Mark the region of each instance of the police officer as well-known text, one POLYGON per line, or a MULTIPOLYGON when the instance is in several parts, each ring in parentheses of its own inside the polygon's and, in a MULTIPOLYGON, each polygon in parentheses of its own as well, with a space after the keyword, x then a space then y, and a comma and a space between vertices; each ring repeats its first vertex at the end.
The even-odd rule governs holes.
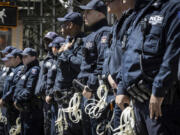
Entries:
MULTIPOLYGON (((68 103, 69 103, 70 99, 69 97, 73 96, 74 92, 72 88, 72 83, 73 79, 77 77, 77 76, 80 71, 80 67, 82 55, 81 51, 82 43, 82 39, 83 35, 81 31, 81 27, 83 22, 83 19, 80 13, 75 12, 71 12, 67 14, 62 18, 57 18, 58 21, 62 24, 61 27, 61 32, 66 38, 67 36, 65 44, 61 47, 60 52, 61 52, 58 57, 58 64, 57 62, 58 67, 57 72, 58 70, 54 87, 55 99, 58 103, 58 107, 60 108, 65 107, 63 108, 67 107, 68 103), (60 94, 67 98, 60 100, 56 98, 57 93, 62 93, 60 94)), ((68 129, 62 134, 66 135, 70 135, 81 134, 81 128, 79 124, 74 124, 69 118, 66 114, 66 118, 68 122, 68 129)))
POLYGON ((15 88, 16 83, 17 83, 20 78, 21 71, 23 67, 22 64, 22 54, 21 56, 22 51, 17 49, 14 49, 12 52, 5 56, 7 57, 4 58, 7 58, 9 62, 10 63, 12 68, 12 72, 8 75, 5 81, 4 89, 3 91, 3 95, 0 102, 3 106, 5 106, 7 110, 6 111, 7 122, 8 130, 9 131, 12 126, 16 125, 16 120, 19 115, 19 113, 15 108, 13 105, 13 96, 15 88))
POLYGON ((45 135, 49 135, 51 131, 51 105, 47 104, 45 100, 46 94, 46 90, 47 78, 48 70, 50 70, 52 65, 54 64, 52 64, 53 60, 53 56, 54 57, 52 53, 51 47, 47 46, 58 36, 55 32, 48 32, 44 37, 44 45, 47 51, 48 51, 46 56, 42 62, 43 63, 39 66, 41 66, 41 70, 40 70, 38 82, 36 86, 35 94, 40 97, 45 101, 44 104, 43 108, 44 116, 44 131, 45 135))
POLYGON ((178 62, 180 51, 179 43, 180 41, 180 34, 177 30, 180 25, 180 20, 179 15, 180 5, 179 1, 171 0, 162 1, 164 0, 155 1, 155 0, 148 1, 136 0, 134 7, 134 12, 127 18, 122 27, 120 31, 121 35, 120 39, 122 44, 121 48, 122 54, 120 59, 121 61, 121 76, 122 80, 119 82, 116 100, 117 105, 123 109, 125 103, 129 104, 129 98, 133 98, 133 105, 136 118, 136 126, 137 134, 141 134, 145 135, 147 134, 160 135, 158 134, 167 135, 171 134, 175 135, 179 134, 179 130, 176 124, 179 123, 180 118, 179 117, 180 104, 178 94, 176 90, 173 86, 177 80, 178 62), (148 94, 148 98, 146 98, 148 94))
POLYGON ((24 69, 23 70, 20 78, 16 85, 14 96, 14 105, 19 112, 20 110, 21 128, 21 134, 24 135, 43 135, 43 116, 42 103, 40 99, 34 94, 35 90, 35 87, 38 79, 38 75, 40 70, 39 63, 37 59, 37 53, 34 49, 30 48, 25 48, 22 54, 23 58, 24 69))
MULTIPOLYGON (((115 15, 117 19, 112 27, 111 33, 113 38, 109 39, 111 44, 110 43, 106 52, 106 57, 103 67, 103 73, 108 79, 108 81, 112 89, 116 90, 117 88, 118 81, 122 79, 118 77, 118 74, 121 68, 121 61, 116 59, 121 57, 121 42, 119 38, 119 32, 121 28, 121 26, 126 17, 130 14, 131 10, 127 10, 132 7, 132 3, 129 3, 132 1, 118 0, 108 0, 106 1, 105 1, 107 6, 107 10, 109 14, 113 14, 115 15), (113 53, 116 52, 118 53, 113 53)), ((117 128, 120 124, 120 116, 121 112, 120 108, 116 105, 115 104, 114 113, 115 113, 114 118, 114 128, 117 128)), ((115 92, 114 94, 116 95, 116 91, 113 92, 115 92)))
MULTIPOLYGON (((1 75, 0 84, 0 90, 1 94, 0 95, 2 95, 3 94, 4 80, 8 74, 6 73, 10 73, 10 71, 9 67, 6 67, 6 65, 9 65, 10 64, 9 61, 5 60, 5 65, 3 68, 2 66, 2 70, 0 74, 1 75)), ((15 49, 15 48, 11 46, 8 46, 3 50, 1 52, 4 57, 13 50, 15 49)))
MULTIPOLYGON (((91 98, 94 92, 95 93, 98 86, 98 78, 97 76, 102 74, 102 71, 104 59, 104 52, 108 45, 108 40, 110 31, 110 27, 107 27, 106 13, 107 13, 106 9, 106 5, 102 1, 98 0, 93 0, 88 3, 88 4, 84 6, 80 6, 80 8, 84 10, 84 17, 85 25, 88 26, 89 30, 93 31, 92 33, 87 36, 84 40, 83 48, 82 49, 83 57, 80 69, 81 69, 80 74, 79 72, 78 78, 81 82, 94 91, 93 92, 93 93, 85 89, 84 89, 82 93, 84 97, 84 101, 91 98)), ((86 115, 84 111, 83 113, 83 121, 82 127, 83 125, 84 134, 90 134, 95 135, 96 133, 96 128, 98 123, 96 119, 91 119, 89 123, 88 118, 86 115), (90 130, 89 126, 90 127, 92 128, 90 130)))
POLYGON ((47 61, 50 63, 48 63, 49 68, 47 73, 46 86, 46 97, 45 99, 47 104, 51 105, 51 130, 50 134, 53 135, 56 133, 55 128, 55 122, 57 115, 57 103, 54 102, 53 90, 53 86, 54 86, 57 73, 57 57, 59 50, 59 49, 63 44, 65 42, 64 38, 60 37, 56 37, 49 45, 49 46, 52 50, 53 57, 52 57, 51 61, 47 61))
MULTIPOLYGON (((6 57, 4 63, 4 67, 3 65, 2 70, 0 74, 0 98, 2 98, 4 87, 5 80, 10 73, 11 71, 10 64, 11 64, 7 58, 6 57)), ((15 48, 11 46, 7 46, 4 50, 1 51, 3 57, 4 56, 5 58, 5 55, 6 55, 11 52, 11 51, 15 49, 15 48)), ((3 135, 8 132, 7 129, 7 127, 5 127, 4 123, 0 123, 0 133, 3 135)), ((5 116, 6 116, 6 110, 2 105, 2 100, 0 100, 2 114, 5 116)))

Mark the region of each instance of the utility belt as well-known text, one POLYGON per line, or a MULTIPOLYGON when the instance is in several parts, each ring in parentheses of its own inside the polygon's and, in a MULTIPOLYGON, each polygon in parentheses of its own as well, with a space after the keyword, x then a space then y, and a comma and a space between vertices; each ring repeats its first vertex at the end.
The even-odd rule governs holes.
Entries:
POLYGON ((70 100, 74 93, 74 89, 71 87, 69 88, 67 88, 59 90, 54 92, 54 100, 60 105, 64 104, 68 104, 70 100))
MULTIPOLYGON (((146 101, 150 100, 151 92, 152 94, 152 89, 149 83, 143 80, 141 80, 137 83, 133 83, 131 86, 130 85, 127 89, 128 94, 136 101, 138 101, 142 103, 146 102, 146 101)), ((169 89, 165 89, 165 99, 164 97, 163 105, 173 104, 176 100, 176 99, 180 98, 180 97, 176 95, 178 89, 176 85, 176 83, 169 89)))
POLYGON ((20 103, 22 104, 18 104, 18 108, 19 107, 24 111, 39 110, 43 108, 43 104, 42 99, 39 99, 35 97, 32 99, 31 100, 31 101, 20 103))

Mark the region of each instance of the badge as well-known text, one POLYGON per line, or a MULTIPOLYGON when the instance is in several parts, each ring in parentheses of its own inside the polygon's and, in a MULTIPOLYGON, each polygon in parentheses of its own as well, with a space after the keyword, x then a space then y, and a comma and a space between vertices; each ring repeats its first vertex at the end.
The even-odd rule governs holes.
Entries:
POLYGON ((92 48, 93 44, 92 42, 87 42, 86 44, 86 48, 89 48, 87 49, 92 48))
POLYGON ((55 70, 56 69, 56 65, 53 65, 52 68, 52 70, 55 70))
POLYGON ((107 36, 102 36, 101 41, 101 43, 106 43, 107 41, 107 36))
POLYGON ((25 80, 26 79, 26 75, 23 75, 21 78, 21 80, 25 80))
POLYGON ((160 15, 152 15, 151 17, 150 15, 149 23, 153 25, 162 24, 164 17, 160 15))
POLYGON ((37 74, 37 68, 36 70, 35 68, 31 70, 32 74, 37 74))
POLYGON ((15 74, 12 72, 8 75, 11 77, 15 74))
POLYGON ((46 62, 45 66, 48 68, 50 68, 52 66, 51 62, 46 62))

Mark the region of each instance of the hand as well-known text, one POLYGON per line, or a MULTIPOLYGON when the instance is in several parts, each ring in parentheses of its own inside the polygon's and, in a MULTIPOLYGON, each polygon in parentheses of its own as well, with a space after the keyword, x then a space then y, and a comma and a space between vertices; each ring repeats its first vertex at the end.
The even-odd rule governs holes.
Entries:
POLYGON ((128 104, 129 105, 130 104, 130 100, 128 96, 124 95, 117 95, 115 99, 116 104, 122 109, 120 110, 124 110, 124 104, 128 104))
POLYGON ((63 44, 60 48, 58 52, 59 53, 63 52, 66 45, 67 44, 63 44))
POLYGON ((113 89, 117 89, 117 85, 115 81, 113 79, 111 75, 108 75, 108 81, 110 85, 113 89))
POLYGON ((90 99, 92 96, 92 92, 87 91, 87 86, 86 86, 83 91, 82 94, 82 95, 88 99, 90 99))
POLYGON ((162 115, 161 106, 164 99, 163 97, 156 97, 153 95, 151 95, 149 106, 150 116, 151 120, 152 118, 153 120, 154 116, 157 121, 158 117, 161 117, 162 115))
POLYGON ((24 110, 22 109, 19 107, 18 108, 17 102, 14 102, 14 105, 17 110, 21 112, 22 111, 24 110))
POLYGON ((0 100, 0 107, 3 107, 4 103, 4 102, 1 98, 0 100))
POLYGON ((52 97, 48 96, 47 95, 45 99, 47 104, 50 104, 52 99, 52 97))
POLYGON ((73 38, 72 42, 69 42, 65 44, 64 51, 65 51, 72 47, 74 43, 75 40, 73 38))

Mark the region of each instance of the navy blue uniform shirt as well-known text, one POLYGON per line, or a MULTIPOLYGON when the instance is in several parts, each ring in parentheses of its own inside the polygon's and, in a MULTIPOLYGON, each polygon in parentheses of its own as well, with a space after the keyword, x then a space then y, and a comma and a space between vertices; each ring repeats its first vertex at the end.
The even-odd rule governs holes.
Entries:
POLYGON ((35 95, 35 88, 37 83, 38 77, 38 75, 40 71, 39 63, 38 60, 35 60, 33 61, 26 66, 25 67, 23 72, 22 70, 22 74, 21 77, 17 83, 16 86, 14 96, 14 102, 18 103, 16 104, 22 107, 23 109, 25 104, 30 104, 33 99, 36 98, 35 95))
POLYGON ((133 17, 132 22, 129 26, 125 23, 124 23, 121 36, 122 46, 121 65, 122 69, 121 74, 122 79, 118 86, 118 94, 126 94, 126 90, 132 83, 136 83, 139 79, 143 79, 148 80, 152 87, 152 94, 158 97, 163 97, 165 94, 165 89, 172 86, 173 82, 177 80, 178 61, 180 54, 180 34, 179 30, 180 26, 180 18, 179 14, 180 10, 180 2, 177 0, 161 0, 156 2, 152 0, 141 9, 135 9, 133 15, 136 17, 133 17), (127 40, 122 40, 126 36, 127 40), (142 58, 142 60, 139 59, 142 58))

